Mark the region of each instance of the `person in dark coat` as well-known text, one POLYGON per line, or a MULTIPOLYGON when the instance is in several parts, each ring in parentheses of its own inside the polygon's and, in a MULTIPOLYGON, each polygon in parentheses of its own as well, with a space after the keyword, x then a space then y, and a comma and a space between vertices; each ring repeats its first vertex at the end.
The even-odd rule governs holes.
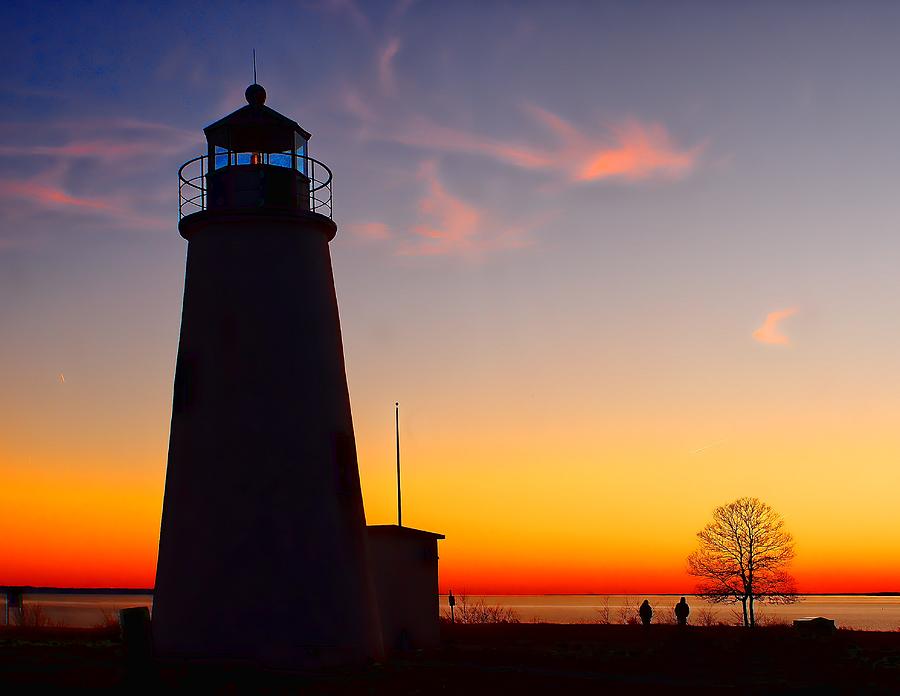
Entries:
POLYGON ((676 604, 674 608, 674 612, 679 626, 683 626, 687 625, 688 617, 690 613, 690 608, 684 596, 682 596, 679 603, 676 604))
POLYGON ((649 626, 651 622, 653 613, 652 607, 650 606, 649 601, 645 599, 640 606, 638 611, 641 621, 644 626, 649 626))

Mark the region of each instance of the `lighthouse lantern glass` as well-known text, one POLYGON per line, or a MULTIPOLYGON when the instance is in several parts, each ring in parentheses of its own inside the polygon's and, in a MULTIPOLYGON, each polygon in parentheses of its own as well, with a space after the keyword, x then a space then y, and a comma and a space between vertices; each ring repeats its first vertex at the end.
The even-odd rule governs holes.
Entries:
POLYGON ((307 165, 308 147, 308 143, 307 139, 303 138, 301 134, 295 132, 294 137, 294 157, 295 163, 294 168, 308 176, 307 165))
POLYGON ((219 169, 228 165, 230 156, 226 148, 219 146, 215 146, 215 154, 212 169, 219 169))

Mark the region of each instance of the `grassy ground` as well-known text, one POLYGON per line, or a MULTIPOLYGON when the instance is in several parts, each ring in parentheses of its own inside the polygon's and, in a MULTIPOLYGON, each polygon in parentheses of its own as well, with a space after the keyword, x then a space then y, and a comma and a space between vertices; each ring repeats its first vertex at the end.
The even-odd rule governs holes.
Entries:
POLYGON ((890 633, 841 631, 826 638, 804 638, 788 627, 771 627, 749 631, 734 627, 699 627, 651 626, 521 624, 513 625, 461 625, 446 627, 442 651, 408 654, 362 670, 316 675, 285 674, 243 667, 158 666, 153 673, 130 678, 126 672, 123 648, 113 630, 37 629, 15 631, 0 629, 0 694, 45 687, 193 693, 234 693, 255 692, 335 695, 352 694, 457 694, 474 695, 637 693, 669 694, 868 693, 900 694, 900 632, 890 633))

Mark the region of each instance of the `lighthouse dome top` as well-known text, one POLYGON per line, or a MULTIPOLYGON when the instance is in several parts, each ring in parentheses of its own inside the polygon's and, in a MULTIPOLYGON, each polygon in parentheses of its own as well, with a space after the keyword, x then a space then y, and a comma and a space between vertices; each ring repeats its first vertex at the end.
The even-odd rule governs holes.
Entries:
POLYGON ((266 91, 262 86, 255 83, 248 87, 245 93, 247 104, 205 128, 204 132, 211 149, 216 147, 233 152, 279 152, 297 149, 312 136, 295 121, 265 105, 266 91))
POLYGON ((249 105, 263 105, 265 102, 267 94, 264 88, 260 85, 256 83, 252 83, 245 91, 245 97, 249 105))

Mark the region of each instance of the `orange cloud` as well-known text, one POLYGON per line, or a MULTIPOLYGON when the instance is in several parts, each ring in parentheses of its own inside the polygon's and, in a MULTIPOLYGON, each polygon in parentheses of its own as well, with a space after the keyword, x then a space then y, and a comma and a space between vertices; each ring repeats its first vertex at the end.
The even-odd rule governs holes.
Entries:
POLYGON ((783 310, 775 311, 768 314, 762 325, 752 334, 754 339, 762 343, 778 345, 786 345, 790 342, 787 336, 781 333, 779 329, 779 323, 783 320, 794 315, 799 311, 796 307, 783 310))
POLYGON ((576 175, 577 180, 588 181, 613 177, 635 180, 645 179, 656 175, 678 177, 692 170, 696 157, 696 151, 680 151, 672 145, 665 129, 661 126, 654 124, 646 126, 636 122, 630 122, 614 129, 616 141, 613 145, 596 150, 576 175))
POLYGON ((0 196, 23 198, 35 203, 54 206, 65 206, 98 210, 112 210, 111 205, 99 200, 75 197, 60 189, 28 181, 0 180, 0 196))
POLYGON ((556 114, 536 106, 529 106, 526 111, 554 136, 555 144, 538 146, 491 138, 482 135, 440 125, 420 117, 413 119, 400 130, 379 135, 394 142, 430 150, 481 155, 524 169, 553 171, 573 183, 611 179, 637 181, 660 177, 677 178, 688 174, 695 168, 703 147, 682 148, 675 144, 664 126, 656 123, 644 123, 634 119, 611 125, 594 132, 583 131, 556 114))
POLYGON ((558 143, 553 159, 571 181, 581 182, 615 178, 631 181, 643 180, 659 176, 673 178, 691 173, 703 147, 683 149, 674 144, 665 127, 660 124, 642 122, 632 119, 608 127, 604 133, 585 133, 559 116, 539 107, 533 105, 528 107, 529 114, 555 135, 558 143))

